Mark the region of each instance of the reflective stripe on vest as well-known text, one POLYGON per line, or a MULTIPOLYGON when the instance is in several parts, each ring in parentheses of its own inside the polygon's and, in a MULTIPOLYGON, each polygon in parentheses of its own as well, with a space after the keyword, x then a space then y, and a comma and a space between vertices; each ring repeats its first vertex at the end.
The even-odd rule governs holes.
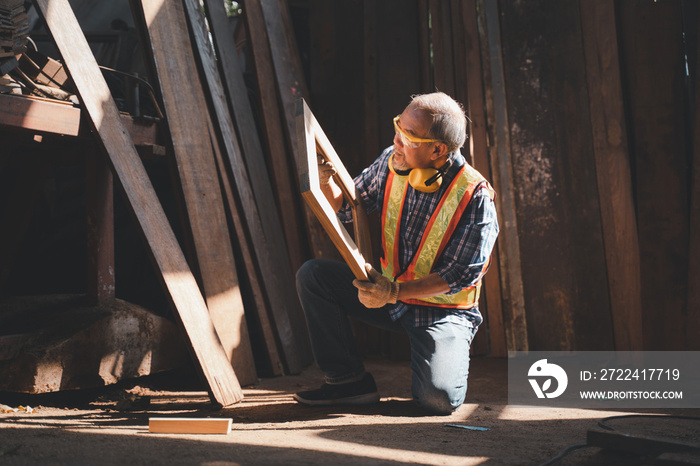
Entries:
MULTIPOLYGON (((398 278, 394 275, 400 271, 398 250, 401 218, 405 197, 408 187, 408 177, 395 175, 390 172, 386 183, 382 216, 382 243, 384 254, 381 261, 383 275, 390 279, 402 282, 421 278, 430 274, 434 263, 442 253, 454 231, 476 188, 484 182, 492 199, 496 194, 480 173, 466 163, 451 183, 428 222, 417 251, 410 265, 398 278)), ((400 300, 406 303, 442 307, 467 309, 473 307, 478 301, 481 285, 480 281, 474 285, 463 289, 457 293, 450 295, 444 294, 428 298, 400 300)), ((481 273, 489 266, 487 261, 481 273)))

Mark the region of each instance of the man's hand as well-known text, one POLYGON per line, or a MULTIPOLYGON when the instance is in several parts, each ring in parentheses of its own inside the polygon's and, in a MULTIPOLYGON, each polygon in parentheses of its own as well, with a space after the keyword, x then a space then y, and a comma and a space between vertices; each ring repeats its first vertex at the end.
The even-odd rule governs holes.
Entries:
POLYGON ((368 308, 380 308, 389 303, 396 303, 398 298, 399 290, 399 283, 391 281, 374 269, 370 264, 366 264, 366 269, 372 282, 362 281, 355 279, 352 284, 358 288, 358 298, 363 305, 368 308))
POLYGON ((321 185, 328 185, 333 175, 337 174, 337 170, 332 163, 326 160, 322 156, 318 155, 317 158, 319 176, 319 180, 321 185))

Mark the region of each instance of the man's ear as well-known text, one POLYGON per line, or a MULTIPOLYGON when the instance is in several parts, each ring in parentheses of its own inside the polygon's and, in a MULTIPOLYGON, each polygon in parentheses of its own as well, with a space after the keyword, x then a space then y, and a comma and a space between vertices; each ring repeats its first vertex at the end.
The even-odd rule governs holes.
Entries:
POLYGON ((440 142, 436 142, 434 146, 434 149, 432 155, 431 153, 431 158, 432 160, 436 160, 441 157, 448 154, 447 144, 440 142))

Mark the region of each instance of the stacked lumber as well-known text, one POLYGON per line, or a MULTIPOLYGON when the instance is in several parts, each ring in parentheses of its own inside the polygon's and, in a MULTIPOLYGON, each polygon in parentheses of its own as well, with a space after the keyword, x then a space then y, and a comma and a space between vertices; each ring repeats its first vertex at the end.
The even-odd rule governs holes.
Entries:
POLYGON ((28 16, 24 6, 24 0, 0 0, 0 59, 5 59, 13 57, 22 53, 26 48, 27 38, 29 30, 28 16))
MULTIPOLYGON (((133 140, 120 127, 115 107, 103 103, 107 89, 66 0, 39 0, 35 3, 61 55, 61 62, 70 76, 97 141, 109 159, 112 171, 150 249, 151 258, 193 356, 216 403, 226 406, 241 399, 240 386, 255 383, 259 374, 274 375, 299 372, 313 361, 305 321, 294 283, 296 269, 311 255, 338 254, 318 222, 302 202, 296 170, 295 104, 307 94, 286 1, 270 5, 253 0, 244 4, 250 11, 246 25, 255 45, 253 60, 260 100, 251 99, 234 37, 240 34, 227 19, 222 1, 204 0, 204 10, 199 1, 165 2, 157 0, 130 0, 136 31, 142 44, 151 83, 159 97, 167 125, 169 148, 183 237, 177 241, 133 148, 133 140)), ((23 56, 31 80, 45 86, 53 86, 52 62, 23 56)), ((8 11, 20 3, 12 1, 8 11)))

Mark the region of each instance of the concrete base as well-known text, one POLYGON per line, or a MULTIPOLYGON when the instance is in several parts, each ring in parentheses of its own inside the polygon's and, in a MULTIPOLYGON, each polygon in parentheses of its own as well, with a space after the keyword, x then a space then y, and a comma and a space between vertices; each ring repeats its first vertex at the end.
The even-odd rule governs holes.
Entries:
POLYGON ((96 305, 88 305, 84 296, 53 295, 49 296, 11 298, 0 301, 0 391, 22 392, 35 394, 63 390, 92 388, 113 384, 120 380, 146 375, 183 366, 189 356, 179 331, 174 323, 139 306, 117 299, 110 300, 96 305))

